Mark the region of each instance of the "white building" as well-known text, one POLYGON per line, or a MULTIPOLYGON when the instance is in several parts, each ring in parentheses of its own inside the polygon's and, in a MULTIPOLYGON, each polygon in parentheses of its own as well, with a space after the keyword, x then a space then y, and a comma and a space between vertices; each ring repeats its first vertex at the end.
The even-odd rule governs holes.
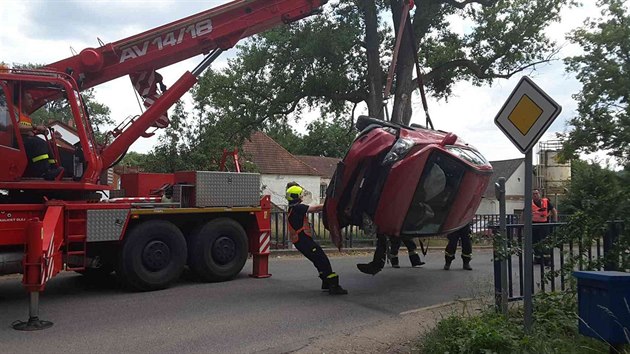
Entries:
POLYGON ((489 184, 485 192, 481 203, 476 214, 499 214, 499 203, 496 197, 495 190, 495 185, 500 177, 505 177, 506 181, 505 185, 506 193, 506 214, 522 214, 524 207, 524 189, 525 161, 523 157, 518 159, 496 161, 490 161, 494 171, 489 184))
POLYGON ((244 158, 254 164, 261 175, 261 190, 263 194, 271 196, 272 203, 279 207, 285 209, 287 205, 285 194, 286 190, 286 183, 293 181, 299 183, 305 190, 304 202, 307 204, 320 204, 321 178, 320 173, 316 170, 290 153, 275 141, 265 134, 261 132, 255 132, 243 145, 244 158))

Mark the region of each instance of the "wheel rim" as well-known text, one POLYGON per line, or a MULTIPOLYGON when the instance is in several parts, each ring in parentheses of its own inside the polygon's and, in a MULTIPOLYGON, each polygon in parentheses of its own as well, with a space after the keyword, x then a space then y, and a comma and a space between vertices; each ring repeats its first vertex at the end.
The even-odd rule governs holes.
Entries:
POLYGON ((215 263, 220 265, 224 265, 232 261, 236 256, 236 245, 233 239, 229 237, 225 236, 219 236, 215 241, 212 248, 212 257, 215 263))
POLYGON ((148 243, 145 247, 143 251, 142 258, 143 265, 148 269, 152 271, 158 271, 164 269, 170 263, 171 259, 171 252, 169 246, 162 241, 156 240, 148 243))

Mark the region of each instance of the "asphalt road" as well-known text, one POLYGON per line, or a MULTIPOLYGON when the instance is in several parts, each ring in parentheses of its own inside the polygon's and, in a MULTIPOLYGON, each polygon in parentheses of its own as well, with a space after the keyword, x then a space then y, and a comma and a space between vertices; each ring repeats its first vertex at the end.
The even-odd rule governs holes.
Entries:
POLYGON ((411 268, 403 250, 400 269, 387 268, 375 276, 364 275, 355 268, 356 263, 369 261, 370 256, 339 256, 331 258, 334 270, 340 275, 341 283, 351 294, 344 296, 331 296, 319 290, 320 283, 313 265, 302 257, 271 257, 269 267, 272 278, 255 280, 247 275, 251 270, 251 260, 236 279, 222 283, 199 283, 186 276, 170 289, 155 292, 133 293, 118 288, 115 277, 93 284, 75 273, 64 273, 51 281, 41 298, 40 318, 54 322, 53 328, 36 332, 17 332, 10 327, 11 321, 27 319, 27 297, 17 277, 0 279, 0 352, 5 353, 111 353, 115 352, 134 353, 158 352, 163 353, 283 353, 305 348, 315 339, 343 332, 347 333, 388 320, 399 318, 407 312, 457 299, 490 295, 492 290, 492 275, 491 250, 478 250, 472 263, 474 271, 462 271, 459 257, 455 260, 451 271, 442 271, 443 253, 435 250, 422 259, 428 263, 421 268, 411 268))

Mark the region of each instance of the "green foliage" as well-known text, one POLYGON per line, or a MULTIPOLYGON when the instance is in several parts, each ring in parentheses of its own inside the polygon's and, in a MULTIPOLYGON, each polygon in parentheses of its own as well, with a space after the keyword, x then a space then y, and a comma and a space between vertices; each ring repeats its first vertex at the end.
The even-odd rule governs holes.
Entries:
MULTIPOLYGON (((98 143, 106 143, 107 127, 111 126, 115 123, 110 116, 111 113, 109 107, 97 101, 94 96, 94 89, 89 89, 81 92, 82 99, 86 107, 92 128, 94 132, 95 138, 98 143)), ((65 98, 54 101, 48 103, 32 114, 31 118, 35 124, 46 124, 55 121, 60 121, 71 126, 75 124, 70 122, 74 120, 68 101, 65 98)))
POLYGON ((582 152, 589 153, 605 150, 622 164, 628 164, 630 156, 630 110, 629 102, 630 80, 630 18, 626 2, 621 0, 599 0, 598 5, 603 7, 601 18, 587 20, 584 26, 572 32, 568 39, 582 47, 584 53, 566 59, 567 71, 574 72, 583 86, 581 92, 573 96, 578 102, 577 116, 571 119, 570 123, 575 129, 569 133, 563 152, 565 158, 573 157, 582 152))
MULTIPOLYGON (((232 131, 229 126, 229 122, 220 120, 213 115, 191 117, 186 111, 182 101, 178 101, 170 118, 171 123, 164 131, 155 147, 147 154, 140 157, 133 155, 128 159, 124 158, 123 163, 138 163, 137 167, 149 172, 167 173, 185 170, 206 170, 213 171, 219 169, 219 163, 224 149, 231 151, 239 147, 240 162, 242 171, 255 171, 255 167, 244 159, 241 147, 244 139, 240 136, 230 135, 232 131)), ((234 172, 234 161, 229 157, 226 162, 226 169, 234 172)))
MULTIPOLYGON (((211 112, 232 123, 235 132, 250 133, 251 128, 268 128, 276 122, 287 124, 289 116, 299 116, 307 109, 320 109, 338 118, 347 118, 355 104, 367 101, 370 92, 382 91, 384 87, 370 87, 367 70, 366 29, 360 5, 366 5, 363 1, 342 1, 329 3, 322 14, 287 26, 276 28, 254 37, 238 47, 239 54, 224 70, 206 73, 200 82, 197 92, 197 109, 203 112, 211 112)), ((429 0, 418 3, 418 9, 411 14, 420 63, 426 73, 425 80, 429 93, 438 98, 448 98, 455 83, 462 80, 470 80, 477 85, 490 84, 497 78, 504 78, 549 60, 556 53, 556 46, 544 33, 549 24, 559 19, 559 10, 573 0, 548 0, 532 2, 527 0, 510 0, 483 2, 450 2, 429 0), (461 34, 451 26, 453 15, 470 24, 470 29, 461 34)), ((382 19, 392 14, 385 12, 390 3, 385 1, 376 1, 379 9, 376 40, 381 68, 368 74, 385 77, 393 46, 393 28, 382 19)), ((405 69, 405 77, 396 77, 396 85, 412 88, 412 70, 405 69)), ((409 55, 400 55, 398 68, 413 68, 413 58, 409 55)), ((402 47, 409 47, 409 43, 403 40, 402 47)))
MULTIPOLYGON (((107 138, 107 127, 115 124, 110 115, 111 113, 109 107, 97 101, 94 96, 94 89, 92 88, 81 92, 82 99, 89 117, 94 134, 97 143, 105 143, 107 138)), ((31 115, 34 124, 39 125, 45 125, 54 121, 60 121, 71 126, 75 124, 71 122, 75 119, 72 114, 68 100, 65 98, 61 98, 47 103, 31 115)), ((13 68, 32 69, 42 68, 43 64, 36 64, 30 63, 22 65, 13 65, 13 68)))
POLYGON ((132 151, 128 151, 125 155, 123 159, 121 160, 119 164, 120 166, 135 167, 145 166, 146 165, 147 155, 140 153, 132 151))
POLYGON ((247 137, 254 130, 271 128, 279 124, 287 125, 289 114, 297 118, 308 108, 322 109, 322 115, 331 114, 336 115, 349 110, 344 101, 359 102, 364 101, 367 90, 361 69, 366 65, 360 44, 361 22, 356 7, 343 3, 330 12, 286 26, 275 28, 252 38, 238 46, 239 56, 229 62, 229 66, 221 71, 208 71, 201 79, 194 91, 195 107, 203 115, 221 117, 221 121, 227 121, 228 136, 239 138, 247 137))
POLYGON ((607 345, 596 340, 582 336, 578 333, 577 301, 574 293, 567 292, 538 294, 534 299, 534 325, 530 334, 526 334, 523 327, 523 312, 521 308, 511 310, 506 317, 492 309, 483 310, 479 315, 465 316, 454 314, 440 321, 437 326, 422 338, 417 349, 421 353, 580 353, 607 352, 607 345))
POLYGON ((630 228, 623 229, 622 225, 630 225, 630 186, 627 173, 608 170, 595 163, 588 163, 575 159, 572 163, 572 177, 563 206, 567 212, 571 214, 565 225, 557 229, 540 247, 550 249, 564 245, 572 244, 578 247, 578 250, 565 251, 565 259, 563 268, 546 274, 549 280, 563 272, 567 279, 571 279, 572 270, 578 268, 588 270, 595 270, 603 268, 604 264, 611 262, 618 265, 621 269, 630 269, 630 228), (608 230, 617 227, 618 239, 606 257, 590 259, 590 251, 602 238, 608 230))
POLYGON ((490 1, 486 4, 470 4, 459 10, 453 3, 447 5, 442 1, 430 1, 416 12, 414 25, 423 67, 429 67, 426 83, 431 94, 439 98, 448 98, 455 83, 462 80, 469 81, 476 85, 492 84, 497 78, 507 78, 521 71, 532 68, 553 58, 557 50, 556 44, 548 38, 546 28, 551 23, 559 21, 559 13, 563 6, 575 4, 572 0, 547 0, 543 1, 517 0, 490 1), (450 16, 456 16, 470 23, 470 28, 464 35, 449 28, 450 16))

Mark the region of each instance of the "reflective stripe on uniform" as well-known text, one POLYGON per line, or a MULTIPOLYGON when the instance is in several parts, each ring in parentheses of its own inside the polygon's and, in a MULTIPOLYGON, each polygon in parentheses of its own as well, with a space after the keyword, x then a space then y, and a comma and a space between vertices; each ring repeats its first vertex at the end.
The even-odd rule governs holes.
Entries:
POLYGON ((329 279, 334 278, 339 276, 335 273, 332 273, 328 275, 327 278, 329 279))
POLYGON ((472 254, 462 254, 462 257, 465 258, 472 258, 472 254))
POLYGON ((56 164, 56 160, 54 159, 50 159, 47 161, 51 164, 56 164))
MULTIPOLYGON (((304 216, 303 225, 302 227, 296 230, 291 226, 290 222, 287 220, 288 226, 289 235, 293 244, 297 243, 299 239, 299 234, 302 232, 309 237, 312 237, 310 224, 308 220, 308 216, 305 214, 304 216)), ((287 219, 290 218, 292 214, 293 210, 294 209, 290 209, 289 212, 287 219)))
POLYGON ((25 121, 20 121, 19 124, 26 127, 31 127, 32 125, 32 123, 25 121))
POLYGON ((32 158, 32 162, 36 162, 41 161, 47 159, 49 159, 49 155, 47 154, 43 154, 32 158))

